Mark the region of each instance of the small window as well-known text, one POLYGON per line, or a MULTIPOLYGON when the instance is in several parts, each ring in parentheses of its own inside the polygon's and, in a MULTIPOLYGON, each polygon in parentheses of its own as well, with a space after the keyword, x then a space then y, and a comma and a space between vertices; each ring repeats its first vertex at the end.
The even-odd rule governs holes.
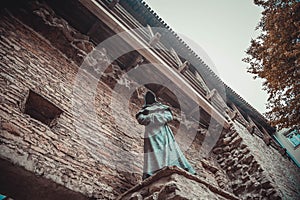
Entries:
POLYGON ((298 147, 300 144, 300 134, 298 129, 293 129, 293 130, 287 133, 286 136, 289 141, 294 147, 298 147))
POLYGON ((56 119, 59 117, 62 112, 60 109, 40 95, 30 90, 29 95, 26 101, 25 106, 25 111, 24 113, 29 115, 33 118, 41 122, 50 127, 52 127, 55 123, 56 119))

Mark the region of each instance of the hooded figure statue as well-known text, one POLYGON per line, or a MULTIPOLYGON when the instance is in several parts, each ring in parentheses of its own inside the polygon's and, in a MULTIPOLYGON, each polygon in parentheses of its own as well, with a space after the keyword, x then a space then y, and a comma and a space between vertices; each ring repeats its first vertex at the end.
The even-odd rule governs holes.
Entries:
POLYGON ((140 124, 145 126, 144 143, 144 159, 143 180, 152 175, 161 169, 166 166, 176 166, 181 168, 193 174, 195 174, 194 170, 185 157, 179 147, 175 140, 174 136, 170 128, 167 123, 173 119, 171 111, 168 106, 164 105, 161 103, 157 102, 155 95, 150 91, 148 91, 145 96, 145 104, 141 110, 136 114, 136 118, 139 123, 140 124))

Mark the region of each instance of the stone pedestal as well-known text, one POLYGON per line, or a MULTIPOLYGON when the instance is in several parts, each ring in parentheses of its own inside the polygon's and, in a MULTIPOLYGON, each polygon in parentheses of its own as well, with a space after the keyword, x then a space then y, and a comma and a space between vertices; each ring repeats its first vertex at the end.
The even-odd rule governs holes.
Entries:
POLYGON ((166 167, 151 177, 145 180, 139 184, 135 186, 125 193, 118 198, 118 200, 158 200, 187 200, 194 199, 192 200, 206 199, 215 200, 219 199, 224 200, 226 199, 235 200, 239 199, 236 196, 221 189, 218 186, 210 184, 198 177, 190 174, 185 171, 180 169, 176 167, 166 167))

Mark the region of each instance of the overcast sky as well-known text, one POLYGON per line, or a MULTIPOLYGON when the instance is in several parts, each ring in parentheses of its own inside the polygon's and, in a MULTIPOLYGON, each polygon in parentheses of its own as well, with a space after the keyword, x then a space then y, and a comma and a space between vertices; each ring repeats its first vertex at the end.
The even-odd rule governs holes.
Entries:
POLYGON ((252 74, 246 72, 248 65, 241 60, 246 56, 245 51, 249 47, 251 38, 255 38, 259 33, 255 30, 261 16, 261 8, 254 5, 253 0, 171 0, 144 0, 172 29, 183 37, 192 41, 192 47, 194 42, 201 47, 195 49, 206 62, 219 76, 223 81, 235 91, 255 108, 262 113, 266 111, 265 105, 267 100, 267 96, 266 92, 262 90, 262 82, 259 80, 254 80, 252 74))

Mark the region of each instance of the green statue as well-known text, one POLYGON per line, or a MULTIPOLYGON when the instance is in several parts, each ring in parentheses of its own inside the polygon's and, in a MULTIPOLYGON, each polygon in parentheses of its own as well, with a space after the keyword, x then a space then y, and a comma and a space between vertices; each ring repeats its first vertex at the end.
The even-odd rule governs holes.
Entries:
POLYGON ((144 143, 144 159, 143 180, 147 178, 166 166, 176 166, 181 168, 193 174, 195 174, 194 170, 185 157, 179 147, 170 128, 167 123, 173 119, 171 111, 169 107, 157 101, 154 93, 148 91, 145 96, 145 104, 143 107, 136 115, 137 120, 140 124, 145 126, 144 143))

